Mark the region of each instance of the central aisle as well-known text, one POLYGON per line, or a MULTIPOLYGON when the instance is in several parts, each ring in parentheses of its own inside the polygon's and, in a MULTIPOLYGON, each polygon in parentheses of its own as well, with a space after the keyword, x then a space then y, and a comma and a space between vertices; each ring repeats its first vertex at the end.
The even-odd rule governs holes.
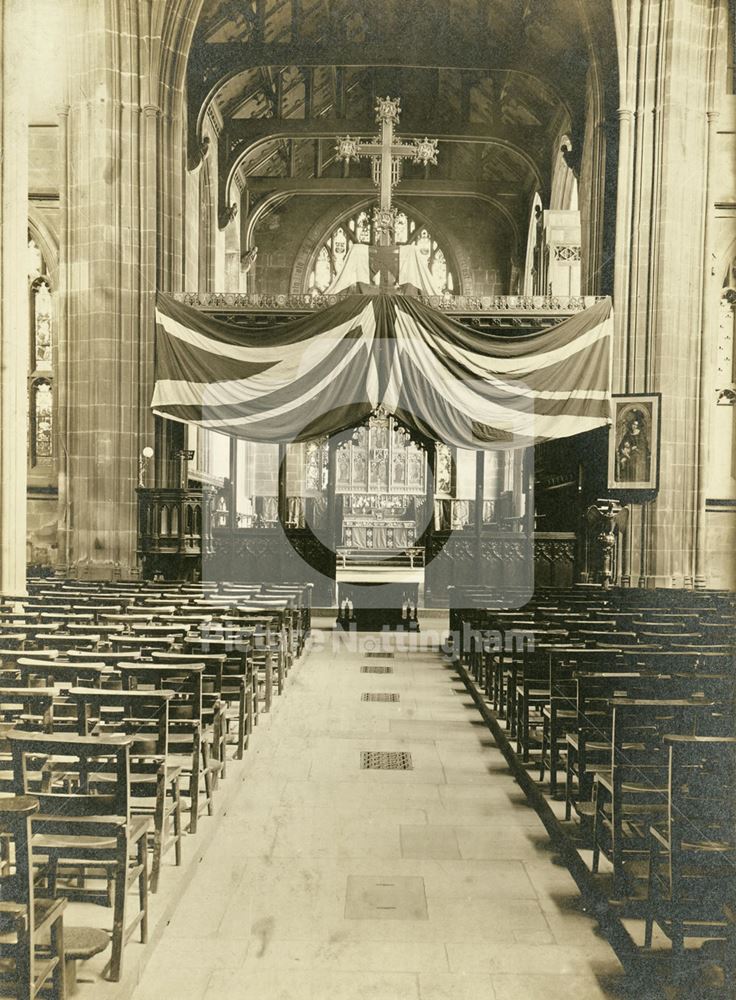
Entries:
POLYGON ((148 965, 133 1000, 308 1000, 593 1000, 607 996, 622 970, 610 947, 579 908, 577 888, 565 868, 555 864, 543 826, 516 785, 461 682, 436 652, 405 651, 410 638, 316 632, 314 647, 289 676, 284 696, 275 702, 271 726, 259 725, 243 771, 244 781, 148 965), (409 753, 412 770, 361 769, 361 752, 409 753), (366 656, 366 645, 391 650, 391 657, 366 656), (365 694, 397 694, 398 700, 362 700, 365 694), (364 673, 363 667, 390 668, 391 673, 364 673))

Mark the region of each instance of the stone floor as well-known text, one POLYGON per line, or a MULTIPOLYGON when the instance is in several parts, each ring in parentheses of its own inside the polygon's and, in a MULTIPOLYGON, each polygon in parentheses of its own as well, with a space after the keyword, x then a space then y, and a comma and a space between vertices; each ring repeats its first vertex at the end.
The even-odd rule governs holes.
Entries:
POLYGON ((144 971, 133 1000, 221 1000, 324 1000, 589 1000, 617 996, 622 970, 608 943, 596 934, 595 922, 581 912, 575 884, 566 869, 555 863, 544 829, 519 790, 460 681, 435 651, 404 648, 402 637, 356 636, 317 632, 313 649, 294 671, 269 729, 260 732, 246 763, 246 777, 144 971), (408 752, 412 770, 361 769, 362 752, 408 752), (399 701, 361 699, 367 693, 397 693, 399 701), (362 667, 390 667, 391 673, 364 673, 362 667))

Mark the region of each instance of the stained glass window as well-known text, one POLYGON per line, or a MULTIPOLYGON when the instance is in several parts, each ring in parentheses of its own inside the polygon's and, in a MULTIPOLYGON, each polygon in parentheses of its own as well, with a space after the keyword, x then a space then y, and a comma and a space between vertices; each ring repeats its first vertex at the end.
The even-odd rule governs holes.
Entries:
POLYGON ((35 460, 49 459, 53 457, 53 403, 52 386, 48 380, 40 380, 33 383, 31 403, 31 413, 32 453, 35 460))
POLYGON ((37 371, 52 371, 52 304, 50 287, 46 278, 39 278, 32 284, 32 318, 33 356, 32 363, 37 371))
POLYGON ((371 230, 370 219, 367 212, 363 211, 358 216, 356 223, 356 238, 359 243, 371 243, 371 230))
POLYGON ((28 449, 30 466, 50 465, 54 456, 53 367, 53 345, 54 330, 52 289, 48 274, 47 264, 37 243, 29 232, 27 265, 29 284, 29 357, 28 380, 29 402, 29 436, 28 449))
POLYGON ((314 270, 311 277, 310 286, 320 291, 324 291, 330 285, 333 275, 333 270, 331 266, 331 260, 329 251, 327 247, 323 246, 319 252, 314 270))
MULTIPOLYGON (((308 289, 315 293, 325 291, 341 271, 352 243, 375 244, 370 211, 363 209, 341 222, 324 241, 318 252, 308 280, 308 289)), ((395 243, 401 245, 416 243, 439 287, 450 292, 456 292, 457 285, 447 261, 447 255, 427 228, 402 210, 397 215, 394 237, 395 243)))
POLYGON ((397 217, 395 231, 395 240, 397 244, 405 244, 408 239, 408 220, 406 215, 404 212, 400 212, 397 217))

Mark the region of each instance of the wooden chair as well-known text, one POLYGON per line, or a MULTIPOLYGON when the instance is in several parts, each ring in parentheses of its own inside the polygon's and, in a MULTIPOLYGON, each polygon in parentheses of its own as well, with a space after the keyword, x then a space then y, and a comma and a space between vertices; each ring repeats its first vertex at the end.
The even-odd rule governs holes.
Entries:
POLYGON ((260 701, 258 690, 259 684, 263 689, 264 712, 269 712, 272 703, 274 679, 273 662, 273 654, 270 643, 256 646, 253 633, 246 632, 241 625, 229 631, 209 629, 196 633, 191 633, 184 639, 182 644, 185 651, 191 655, 204 654, 218 654, 230 657, 250 654, 252 661, 255 707, 260 701))
MULTIPOLYGON (((9 733, 16 790, 22 794, 34 794, 39 800, 39 813, 32 819, 32 860, 45 859, 40 874, 45 878, 49 895, 55 899, 58 889, 59 866, 109 871, 114 881, 113 927, 110 978, 115 982, 121 978, 123 946, 138 928, 142 944, 147 940, 148 918, 148 873, 147 836, 153 824, 147 816, 130 816, 130 738, 121 736, 99 737, 74 737, 69 734, 37 734, 16 730, 9 733), (114 774, 111 793, 95 794, 88 778, 102 765, 114 774), (137 884, 140 909, 129 925, 126 921, 128 890, 137 884)), ((108 898, 98 890, 64 885, 62 895, 106 903, 108 898)))
POLYGON ((167 622, 162 624, 158 623, 140 624, 134 623, 131 628, 131 634, 135 636, 146 637, 168 638, 170 643, 181 640, 189 631, 188 626, 184 623, 175 623, 167 622))
POLYGON ((280 618, 269 613, 240 612, 226 615, 199 630, 203 640, 218 640, 231 641, 239 644, 242 636, 243 644, 249 644, 253 661, 254 677, 264 694, 264 711, 269 712, 272 704, 274 682, 277 694, 282 694, 288 668, 287 635, 280 618))
POLYGON ((624 672, 631 661, 621 651, 611 648, 582 649, 575 647, 558 647, 548 652, 549 674, 549 699, 542 709, 542 736, 539 781, 544 781, 546 769, 549 768, 550 793, 554 798, 557 793, 557 775, 567 747, 567 734, 576 730, 578 722, 577 677, 584 672, 624 672))
POLYGON ((593 873, 598 872, 601 852, 609 859, 613 867, 613 895, 619 899, 645 874, 639 862, 648 862, 648 833, 650 824, 665 814, 667 806, 667 756, 663 737, 669 733, 694 734, 700 726, 707 726, 713 711, 713 703, 677 698, 632 699, 614 698, 611 702, 613 710, 613 726, 610 773, 597 772, 594 777, 593 873))
POLYGON ((53 732, 53 711, 56 689, 48 687, 26 687, 20 682, 12 687, 5 683, 0 686, 0 725, 13 727, 20 724, 22 728, 31 728, 46 732, 53 732))
POLYGON ((664 738, 669 753, 668 802, 664 822, 652 824, 649 829, 649 889, 646 913, 645 947, 651 947, 654 922, 671 938, 675 979, 680 980, 685 976, 686 938, 716 938, 731 943, 728 915, 736 905, 736 737, 701 737, 671 735, 664 738))
POLYGON ((203 804, 210 816, 214 812, 213 800, 216 778, 221 770, 221 761, 212 758, 210 750, 211 742, 207 737, 203 705, 203 677, 206 666, 200 662, 173 664, 141 663, 121 663, 119 667, 124 690, 138 690, 148 687, 155 690, 172 690, 176 693, 169 706, 169 762, 181 767, 182 772, 189 780, 183 793, 188 795, 190 803, 189 832, 196 834, 200 812, 203 804), (204 784, 204 802, 202 802, 200 783, 204 784))
POLYGON ((592 822, 593 814, 592 793, 595 774, 600 772, 610 774, 613 724, 613 712, 611 702, 614 697, 643 697, 652 691, 652 681, 643 678, 641 674, 625 670, 623 672, 589 673, 576 674, 576 720, 566 735, 565 819, 570 820, 573 809, 579 815, 582 823, 592 822))
POLYGON ((17 669, 24 685, 29 686, 40 684, 50 687, 64 685, 73 686, 100 687, 108 668, 98 659, 91 661, 71 661, 56 658, 42 659, 29 656, 17 659, 17 669))
MULTIPOLYGON (((72 662, 81 665, 88 663, 100 664, 109 670, 114 670, 118 663, 123 661, 129 662, 141 659, 141 651, 130 650, 116 652, 101 650, 94 651, 73 649, 60 656, 57 662, 62 663, 72 662)), ((42 655, 41 651, 33 651, 33 658, 37 659, 42 655)), ((103 680, 108 676, 103 674, 103 680)))
POLYGON ((222 748, 223 756, 228 736, 228 722, 236 719, 237 733, 235 737, 236 759, 242 759, 252 733, 257 711, 257 694, 253 679, 253 668, 248 648, 238 648, 231 653, 175 652, 166 653, 154 652, 151 657, 154 663, 171 664, 199 662, 204 664, 211 674, 221 676, 221 697, 226 706, 225 715, 225 729, 223 735, 222 748))
POLYGON ((64 959, 63 916, 66 905, 65 899, 44 900, 35 898, 31 860, 31 819, 39 810, 38 798, 26 796, 0 798, 0 837, 3 849, 2 864, 0 868, 0 995, 21 1000, 33 1000, 43 990, 55 1000, 62 1000, 66 996, 64 959), (48 939, 47 945, 39 943, 48 939))
POLYGON ((533 651, 529 650, 524 653, 521 662, 521 672, 517 672, 515 689, 513 695, 515 706, 512 718, 512 724, 515 728, 517 752, 521 754, 524 764, 529 761, 532 744, 541 744, 541 736, 543 720, 542 711, 550 696, 549 681, 549 646, 540 643, 533 651))
POLYGON ((50 633, 47 627, 43 633, 37 633, 34 638, 34 646, 39 649, 48 650, 56 650, 63 653, 74 649, 95 650, 102 638, 99 632, 82 634, 78 633, 60 632, 50 633))
MULTIPOLYGON (((152 816, 154 821, 150 889, 152 893, 157 893, 163 857, 170 848, 175 848, 175 865, 180 866, 182 861, 181 849, 182 833, 180 783, 181 769, 168 762, 169 704, 175 692, 166 690, 116 691, 80 688, 72 688, 66 696, 76 705, 78 734, 82 736, 121 733, 133 738, 130 750, 130 787, 132 815, 152 816), (169 823, 173 826, 173 835, 169 835, 169 823)), ((98 769, 89 781, 97 791, 108 790, 114 776, 98 769)))
POLYGON ((26 648, 26 632, 16 628, 14 631, 0 630, 0 650, 5 651, 21 650, 26 648))
POLYGON ((137 635, 126 634, 122 635, 115 635, 110 637, 110 644, 113 652, 118 654, 132 652, 136 652, 144 656, 155 650, 164 651, 170 649, 173 643, 173 637, 169 635, 137 635))

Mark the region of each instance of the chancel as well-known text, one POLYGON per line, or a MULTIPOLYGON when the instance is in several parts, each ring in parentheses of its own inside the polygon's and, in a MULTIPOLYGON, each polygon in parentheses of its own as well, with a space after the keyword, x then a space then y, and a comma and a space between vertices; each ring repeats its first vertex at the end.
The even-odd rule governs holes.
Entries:
POLYGON ((4 0, 0 25, 0 994, 20 998, 362 998, 728 1000, 736 994, 736 560, 736 367, 736 22, 731 0, 517 2, 228 0, 4 0))

